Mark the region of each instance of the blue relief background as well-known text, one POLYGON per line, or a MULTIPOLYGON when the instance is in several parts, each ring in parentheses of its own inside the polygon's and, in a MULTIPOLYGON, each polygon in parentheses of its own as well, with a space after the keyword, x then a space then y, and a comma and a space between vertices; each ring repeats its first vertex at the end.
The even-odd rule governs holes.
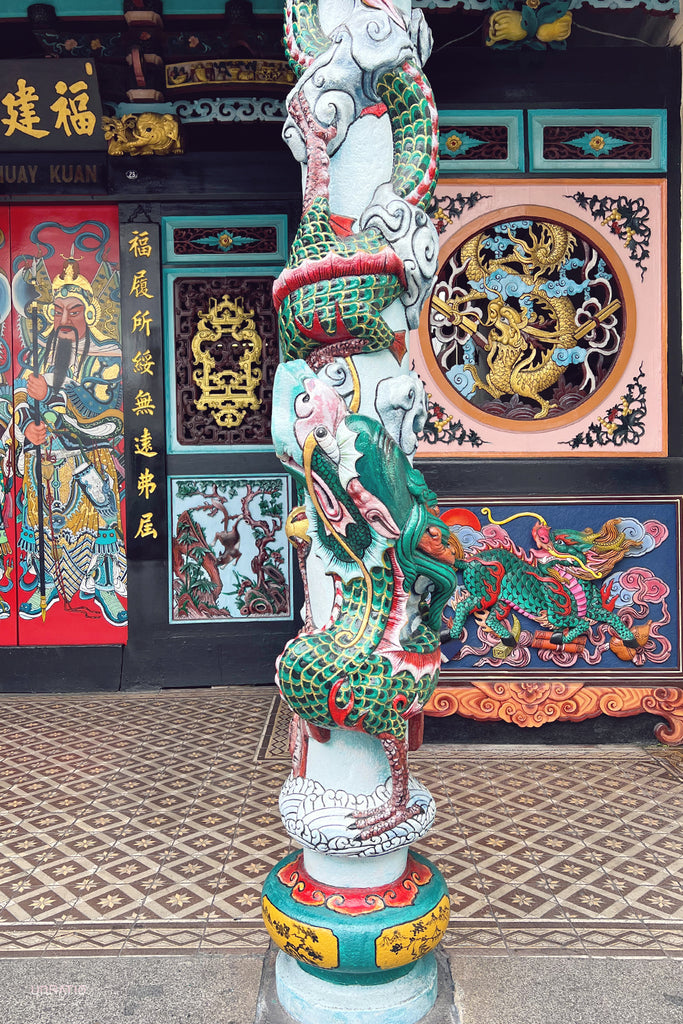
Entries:
MULTIPOLYGON (((638 629, 647 639, 636 651, 632 661, 622 660, 609 645, 615 631, 605 623, 588 623, 578 643, 560 647, 550 642, 551 629, 512 607, 501 621, 502 638, 491 631, 480 612, 478 623, 472 613, 466 618, 464 635, 444 642, 442 672, 448 677, 470 675, 473 669, 495 672, 577 672, 604 673, 618 670, 637 683, 640 673, 680 671, 680 562, 679 537, 680 502, 676 499, 657 501, 508 502, 486 501, 465 505, 449 498, 439 502, 441 516, 462 521, 449 527, 464 547, 466 559, 476 558, 495 563, 495 547, 511 549, 522 559, 534 558, 531 553, 539 547, 531 532, 540 522, 534 517, 519 518, 503 525, 492 524, 482 508, 489 508, 492 519, 498 522, 526 511, 542 517, 550 530, 598 531, 609 521, 617 518, 626 534, 638 544, 594 583, 585 584, 603 589, 605 601, 630 629, 638 629), (467 521, 472 515, 480 522, 481 530, 467 521)), ((461 584, 446 609, 444 627, 450 627, 458 602, 468 598, 461 584)), ((495 626, 498 621, 491 612, 489 621, 495 626)), ((571 569, 571 562, 563 562, 564 571, 571 569)))

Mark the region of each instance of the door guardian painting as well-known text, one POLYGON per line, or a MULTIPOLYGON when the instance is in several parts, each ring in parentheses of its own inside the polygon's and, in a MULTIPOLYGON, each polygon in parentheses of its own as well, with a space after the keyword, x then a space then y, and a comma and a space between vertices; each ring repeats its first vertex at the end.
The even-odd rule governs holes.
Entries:
POLYGON ((19 636, 22 643, 89 643, 125 641, 126 611, 126 573, 122 505, 124 498, 119 269, 115 210, 91 207, 85 220, 81 209, 63 212, 63 223, 37 219, 35 209, 14 210, 11 235, 14 323, 14 439, 15 443, 19 636))

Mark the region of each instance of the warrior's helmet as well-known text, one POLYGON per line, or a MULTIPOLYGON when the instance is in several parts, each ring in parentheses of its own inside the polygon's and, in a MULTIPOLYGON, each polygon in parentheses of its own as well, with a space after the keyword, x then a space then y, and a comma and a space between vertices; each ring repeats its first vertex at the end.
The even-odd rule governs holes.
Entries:
POLYGON ((95 299, 92 285, 90 281, 79 273, 78 261, 72 256, 66 258, 62 273, 55 276, 51 284, 52 300, 46 312, 48 320, 53 324, 55 319, 54 302, 59 298, 76 297, 83 302, 85 309, 85 321, 91 329, 100 319, 101 311, 99 302, 95 299))

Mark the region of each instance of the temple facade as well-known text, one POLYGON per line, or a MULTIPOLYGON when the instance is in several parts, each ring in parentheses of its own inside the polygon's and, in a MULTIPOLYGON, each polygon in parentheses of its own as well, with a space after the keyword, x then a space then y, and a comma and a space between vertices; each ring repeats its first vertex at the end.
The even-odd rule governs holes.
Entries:
MULTIPOLYGON (((282 11, 274 2, 152 0, 42 4, 10 0, 4 4, 0 50, 0 451, 3 473, 0 536, 0 689, 20 693, 272 684, 275 659, 299 627, 305 595, 285 521, 297 502, 296 483, 276 456, 271 424, 275 372, 284 352, 273 294, 301 216, 301 172, 282 139, 286 96, 296 80, 282 46, 282 11)), ((527 727, 605 715, 614 719, 648 712, 662 739, 683 739, 681 579, 680 57, 673 0, 634 4, 428 0, 420 3, 434 42, 427 70, 438 109, 439 177, 427 214, 437 232, 436 283, 390 349, 404 381, 422 379, 396 396, 391 374, 371 382, 373 415, 401 444, 438 498, 438 512, 458 552, 458 584, 443 613, 440 684, 427 709, 448 731, 448 716, 527 727)), ((370 134, 385 132, 386 111, 370 105, 361 120, 370 134)), ((329 195, 338 237, 352 229, 329 195)), ((362 148, 353 173, 363 177, 362 148)))

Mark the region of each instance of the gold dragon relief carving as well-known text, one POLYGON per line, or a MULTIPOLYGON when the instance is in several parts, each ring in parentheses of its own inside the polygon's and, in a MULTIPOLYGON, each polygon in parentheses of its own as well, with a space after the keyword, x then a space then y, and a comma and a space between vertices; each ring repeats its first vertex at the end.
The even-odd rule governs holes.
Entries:
POLYGON ((256 329, 253 309, 245 309, 243 299, 238 297, 233 300, 225 293, 220 300, 211 297, 208 310, 199 313, 197 330, 192 339, 191 346, 194 365, 193 379, 200 393, 196 403, 198 410, 209 411, 216 423, 223 427, 237 427, 242 423, 248 410, 257 411, 263 402, 259 394, 263 373, 260 364, 263 346, 262 338, 256 329))
POLYGON ((493 224, 464 240, 444 266, 430 301, 430 341, 439 370, 463 400, 496 418, 538 421, 560 416, 582 405, 605 382, 623 345, 623 301, 615 269, 588 240, 559 223, 532 217, 521 217, 493 224))

